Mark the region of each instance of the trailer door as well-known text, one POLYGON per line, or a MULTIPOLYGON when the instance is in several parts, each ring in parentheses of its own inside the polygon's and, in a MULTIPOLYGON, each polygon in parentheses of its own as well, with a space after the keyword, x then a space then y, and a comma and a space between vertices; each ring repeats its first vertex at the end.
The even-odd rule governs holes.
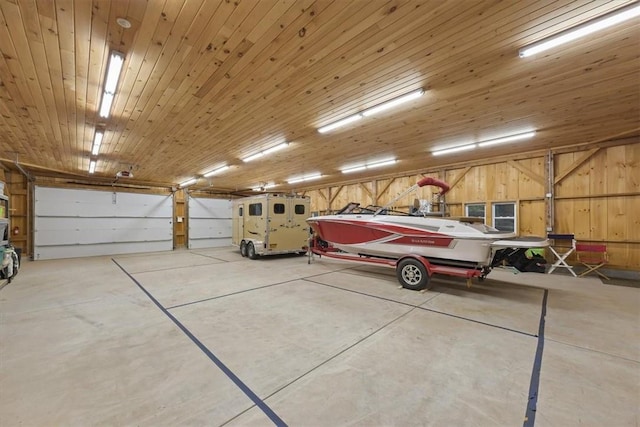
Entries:
POLYGON ((276 196, 271 198, 268 204, 268 231, 267 252, 277 252, 290 250, 289 244, 287 240, 288 218, 286 200, 287 199, 283 197, 276 196))

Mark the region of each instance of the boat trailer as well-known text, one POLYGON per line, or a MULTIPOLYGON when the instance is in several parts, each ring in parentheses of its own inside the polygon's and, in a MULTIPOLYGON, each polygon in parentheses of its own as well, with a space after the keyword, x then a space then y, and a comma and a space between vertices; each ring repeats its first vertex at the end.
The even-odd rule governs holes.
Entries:
POLYGON ((311 263, 312 254, 340 260, 368 264, 380 265, 396 269, 396 276, 400 284, 406 289, 415 290, 432 289, 431 276, 438 274, 466 278, 467 287, 471 287, 471 279, 476 278, 483 280, 490 271, 491 267, 475 268, 456 267, 431 263, 427 258, 418 255, 408 254, 398 259, 393 259, 373 257, 365 255, 355 255, 344 252, 313 239, 309 248, 309 258, 308 263, 311 263))

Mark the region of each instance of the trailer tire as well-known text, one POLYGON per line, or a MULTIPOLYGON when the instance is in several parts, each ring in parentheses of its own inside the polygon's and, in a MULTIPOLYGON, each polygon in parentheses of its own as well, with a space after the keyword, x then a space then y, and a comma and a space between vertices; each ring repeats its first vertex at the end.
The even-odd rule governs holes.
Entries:
POLYGON ((247 257, 247 245, 246 241, 242 240, 240 244, 240 253, 242 257, 247 257))
POLYGON ((430 278, 424 265, 420 261, 413 258, 406 258, 398 263, 396 270, 398 280, 404 288, 418 291, 426 288, 429 284, 430 278))
POLYGON ((247 245, 247 255, 250 259, 254 260, 258 258, 258 256, 256 253, 255 247, 253 243, 251 242, 250 241, 247 245))

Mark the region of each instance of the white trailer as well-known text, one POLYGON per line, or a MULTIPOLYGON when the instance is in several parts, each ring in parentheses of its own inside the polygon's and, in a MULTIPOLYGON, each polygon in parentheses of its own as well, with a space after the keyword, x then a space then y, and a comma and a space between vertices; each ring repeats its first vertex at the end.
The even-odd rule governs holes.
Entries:
POLYGON ((305 254, 307 250, 309 235, 309 227, 306 221, 310 214, 310 198, 301 196, 278 194, 262 194, 240 199, 233 200, 232 217, 232 244, 239 247, 242 256, 254 259, 261 255, 269 255, 293 253, 305 254))

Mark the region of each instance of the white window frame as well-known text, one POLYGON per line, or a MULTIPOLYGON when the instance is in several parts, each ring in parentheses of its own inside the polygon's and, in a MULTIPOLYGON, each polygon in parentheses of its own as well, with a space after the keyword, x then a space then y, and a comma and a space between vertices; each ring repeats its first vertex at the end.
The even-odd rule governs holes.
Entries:
POLYGON ((482 206, 483 208, 484 215, 482 216, 483 220, 483 221, 486 225, 486 204, 484 203, 467 203, 469 204, 465 204, 465 216, 470 217, 476 217, 474 216, 469 214, 469 207, 472 206, 482 206))
POLYGON ((496 219, 513 219, 513 230, 500 230, 507 232, 517 232, 518 228, 517 215, 517 206, 516 202, 496 202, 492 204, 492 227, 499 229, 496 226, 496 219), (504 216, 496 217, 496 205, 509 205, 513 206, 513 216, 504 216))

